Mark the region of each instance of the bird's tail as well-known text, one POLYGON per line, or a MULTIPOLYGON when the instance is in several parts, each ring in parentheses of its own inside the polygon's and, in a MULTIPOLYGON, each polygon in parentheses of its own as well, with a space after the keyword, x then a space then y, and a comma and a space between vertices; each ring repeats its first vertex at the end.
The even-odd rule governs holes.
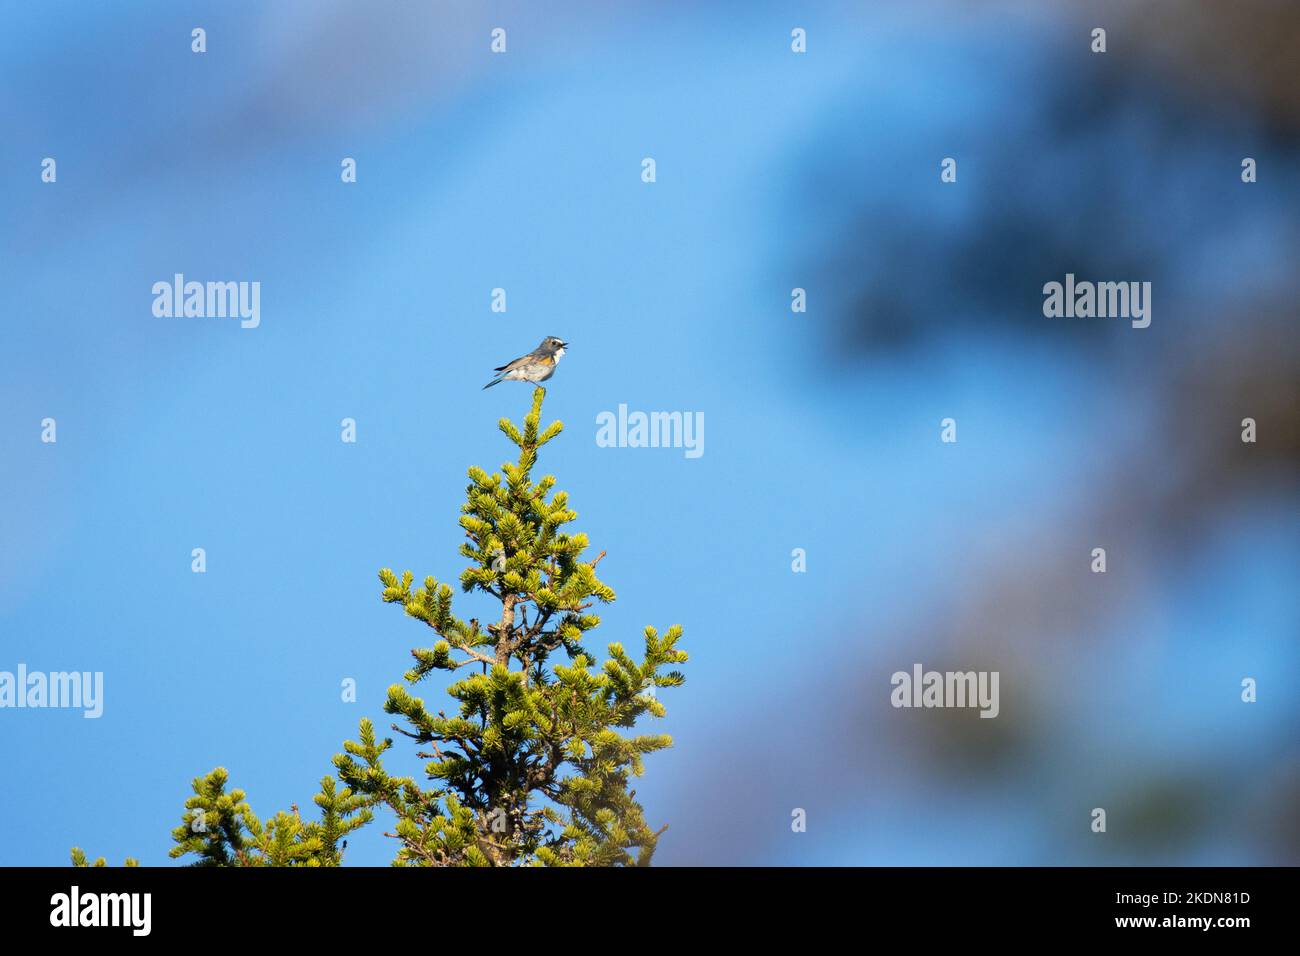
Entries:
POLYGON ((497 378, 487 384, 488 385, 483 386, 483 390, 489 388, 499 383, 505 379, 497 378))

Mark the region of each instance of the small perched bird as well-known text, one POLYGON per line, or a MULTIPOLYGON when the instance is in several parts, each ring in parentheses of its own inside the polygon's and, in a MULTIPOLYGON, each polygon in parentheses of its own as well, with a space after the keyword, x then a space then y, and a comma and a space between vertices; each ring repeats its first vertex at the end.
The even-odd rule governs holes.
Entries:
POLYGON ((517 381, 524 381, 536 384, 547 380, 552 376, 559 361, 564 355, 568 344, 557 337, 547 336, 535 350, 495 369, 498 374, 496 378, 483 387, 485 389, 506 380, 517 381))

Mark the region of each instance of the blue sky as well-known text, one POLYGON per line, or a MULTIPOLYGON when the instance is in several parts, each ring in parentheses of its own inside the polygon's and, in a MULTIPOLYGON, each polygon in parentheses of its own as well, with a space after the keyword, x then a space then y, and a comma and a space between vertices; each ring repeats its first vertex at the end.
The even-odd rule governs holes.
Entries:
MULTIPOLYGON (((332 755, 380 705, 426 631, 378 599, 380 566, 453 580, 462 568, 456 519, 469 464, 498 467, 511 448, 494 423, 527 410, 526 387, 480 388, 495 367, 553 333, 573 343, 547 394, 546 416, 567 423, 539 466, 559 477, 618 597, 593 640, 635 644, 642 626, 684 624, 688 684, 664 696, 676 748, 653 757, 638 789, 651 821, 670 820, 660 860, 761 862, 1040 862, 1047 856, 1093 859, 1046 824, 1079 781, 1063 769, 1074 747, 1122 760, 1081 725, 1150 757, 1198 734, 1226 757, 1251 740, 1262 766, 1295 761, 1294 704, 1243 719, 1232 692, 1241 671, 1294 692, 1296 606, 1286 593, 1296 565, 1294 513, 1278 521, 1287 486, 1216 525, 1192 561, 1146 566, 1098 652, 1061 651, 1071 667, 1044 670, 1049 696, 1079 697, 1006 789, 984 779, 968 804, 904 758, 864 796, 828 742, 877 733, 844 717, 845 674, 860 666, 881 678, 926 653, 911 634, 980 587, 969 562, 1020 536, 1059 526, 1095 493, 1098 462, 1149 439, 1154 411, 1094 358, 1012 332, 942 331, 958 302, 932 316, 940 335, 921 350, 844 369, 821 325, 843 296, 811 286, 809 316, 789 313, 789 289, 811 283, 826 237, 854 226, 861 192, 919 223, 971 224, 982 204, 938 192, 937 155, 963 129, 978 190, 982 129, 1021 121, 1005 104, 1016 70, 990 70, 974 31, 932 35, 904 15, 870 19, 833 4, 806 18, 811 54, 790 55, 787 16, 768 8, 739 24, 723 5, 544 18, 518 5, 399 15, 380 25, 346 4, 142 6, 114 15, 73 6, 4 12, 4 103, 12 131, 0 146, 6 319, 0 326, 0 493, 0 668, 104 671, 107 713, 4 711, 0 735, 14 772, 0 777, 0 863, 62 864, 70 847, 162 865, 191 777, 223 764, 262 815, 309 800, 332 755), (152 316, 150 286, 178 272, 195 279, 261 281, 262 324, 152 316), (595 417, 618 407, 704 412, 706 451, 597 448, 595 417), (793 843, 789 807, 816 806, 818 826, 793 843), (485 35, 497 21, 510 26, 510 54, 491 58, 485 35), (189 27, 208 24, 208 54, 189 52, 189 27), (936 440, 944 416, 959 418, 958 446, 936 440), (58 158, 58 184, 39 182, 39 159, 58 158), (341 157, 357 158, 359 182, 339 182, 341 157), (58 445, 37 440, 45 416, 58 419, 58 445), (492 288, 508 290, 508 314, 488 310, 492 288), (808 574, 790 573, 793 547, 808 550, 808 574), (640 182, 641 157, 656 158, 658 182, 640 182), (343 417, 358 421, 356 445, 338 440, 343 417), (190 573, 193 547, 207 549, 207 574, 190 573), (358 681, 356 704, 339 700, 346 677, 358 681), (719 781, 734 760, 743 786, 719 781), (1129 703, 1096 714, 1110 692, 1129 703)), ((1169 852, 1243 862, 1223 845, 1231 820, 1169 852)), ((376 825, 354 839, 349 861, 383 865, 394 852, 376 825)), ((1249 221, 1265 251, 1273 234, 1259 214, 1249 221)), ((394 769, 419 770, 399 741, 394 769)), ((1263 253, 1250 260, 1263 276, 1276 265, 1263 253)))

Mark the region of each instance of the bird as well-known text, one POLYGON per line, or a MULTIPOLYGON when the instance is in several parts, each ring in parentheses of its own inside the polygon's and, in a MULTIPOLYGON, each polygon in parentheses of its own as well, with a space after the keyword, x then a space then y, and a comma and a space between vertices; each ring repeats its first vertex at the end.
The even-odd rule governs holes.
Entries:
POLYGON ((558 363, 565 353, 568 343, 555 336, 548 336, 531 352, 495 369, 498 375, 482 388, 486 389, 503 381, 523 381, 536 384, 548 380, 554 373, 558 363))

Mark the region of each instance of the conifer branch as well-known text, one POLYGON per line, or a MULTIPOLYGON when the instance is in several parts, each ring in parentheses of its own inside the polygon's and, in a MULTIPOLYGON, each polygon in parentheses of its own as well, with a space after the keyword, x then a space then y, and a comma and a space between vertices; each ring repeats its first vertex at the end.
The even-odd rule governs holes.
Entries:
MULTIPOLYGON (((562 423, 540 426, 545 389, 537 388, 521 427, 504 418, 498 426, 519 452, 494 475, 472 466, 459 521, 464 536, 458 552, 469 561, 459 578, 461 593, 484 595, 500 604, 498 622, 481 631, 477 615, 466 622, 453 614, 453 587, 429 576, 416 588, 413 573, 380 569, 381 601, 398 605, 438 635, 433 646, 411 649, 414 665, 389 689, 383 710, 395 718, 391 729, 419 745, 428 783, 388 775, 383 760, 393 740, 377 738, 370 719, 360 721, 358 739, 346 741, 313 799, 320 818, 305 820, 296 803, 266 819, 255 815, 242 790, 229 788, 224 768, 194 779, 179 825, 172 831, 172 857, 190 857, 194 866, 339 866, 350 834, 371 822, 380 807, 395 820, 382 834, 398 842, 397 866, 647 865, 666 826, 651 830, 628 782, 644 771, 643 756, 672 745, 667 735, 623 735, 643 717, 663 717, 665 707, 646 690, 680 686, 685 677, 668 667, 688 660, 676 646, 682 628, 644 629, 644 654, 638 662, 616 642, 599 669, 581 642, 601 621, 591 608, 615 600, 615 592, 596 575, 605 551, 586 563, 587 536, 565 530, 578 517, 552 475, 533 480, 538 451, 563 432, 562 423), (454 675, 445 689, 455 706, 433 712, 407 690, 437 671, 454 675), (466 664, 482 664, 481 671, 458 674, 466 664), (550 660, 562 648, 568 663, 550 660)), ((72 849, 75 866, 105 866, 103 857, 91 863, 82 849, 72 849)))

